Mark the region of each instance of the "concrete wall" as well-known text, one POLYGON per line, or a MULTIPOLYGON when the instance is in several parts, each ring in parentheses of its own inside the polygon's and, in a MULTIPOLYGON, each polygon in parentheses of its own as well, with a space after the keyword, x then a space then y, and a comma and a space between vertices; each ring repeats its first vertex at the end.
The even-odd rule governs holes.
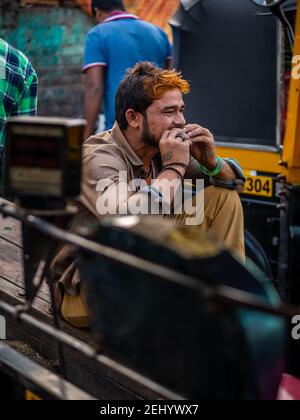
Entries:
POLYGON ((39 115, 56 116, 81 117, 83 112, 83 78, 81 70, 82 66, 84 45, 86 33, 93 25, 92 21, 80 9, 72 7, 50 7, 45 6, 20 8, 15 0, 1 0, 0 11, 0 36, 27 55, 37 71, 39 78, 39 115))

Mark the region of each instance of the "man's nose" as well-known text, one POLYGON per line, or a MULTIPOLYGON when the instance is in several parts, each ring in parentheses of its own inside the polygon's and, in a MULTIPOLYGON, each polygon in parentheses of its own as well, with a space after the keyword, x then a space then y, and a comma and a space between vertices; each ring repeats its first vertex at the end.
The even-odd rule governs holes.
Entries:
POLYGON ((185 124, 186 126, 186 121, 183 114, 181 113, 177 113, 175 119, 174 123, 177 129, 178 128, 184 128, 185 124))

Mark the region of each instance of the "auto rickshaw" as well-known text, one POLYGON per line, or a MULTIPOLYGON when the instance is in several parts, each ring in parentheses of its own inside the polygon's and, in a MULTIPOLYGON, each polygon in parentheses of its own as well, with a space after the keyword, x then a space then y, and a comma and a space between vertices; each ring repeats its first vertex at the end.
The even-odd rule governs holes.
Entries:
MULTIPOLYGON (((175 65, 192 84, 193 89, 186 102, 188 121, 197 122, 209 128, 215 135, 219 156, 232 156, 240 162, 246 173, 247 181, 242 197, 245 215, 247 253, 273 280, 283 300, 299 305, 300 299, 299 273, 300 233, 300 70, 300 0, 242 0, 200 1, 182 1, 178 11, 171 21, 173 27, 175 44, 175 65)), ((293 373, 300 374, 299 345, 292 340, 289 367, 293 373)))

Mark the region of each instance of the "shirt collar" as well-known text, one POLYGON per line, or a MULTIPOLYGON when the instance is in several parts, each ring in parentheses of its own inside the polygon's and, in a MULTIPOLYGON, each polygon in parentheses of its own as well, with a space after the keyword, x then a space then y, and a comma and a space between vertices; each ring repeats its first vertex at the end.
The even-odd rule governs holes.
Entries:
POLYGON ((143 163, 131 146, 125 137, 123 133, 118 124, 119 123, 115 123, 112 129, 110 134, 111 136, 111 141, 121 147, 123 151, 133 166, 143 166, 143 163))
POLYGON ((137 16, 124 11, 114 11, 116 12, 112 12, 103 22, 103 23, 107 23, 113 21, 123 19, 133 19, 137 20, 139 19, 137 16))

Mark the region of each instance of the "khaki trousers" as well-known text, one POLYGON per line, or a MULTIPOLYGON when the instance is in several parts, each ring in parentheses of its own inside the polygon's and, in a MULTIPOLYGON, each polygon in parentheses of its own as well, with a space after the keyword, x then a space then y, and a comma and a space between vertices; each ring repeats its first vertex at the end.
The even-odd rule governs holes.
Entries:
MULTIPOLYGON (((211 186, 205 189, 204 194, 204 220, 202 224, 196 227, 200 231, 210 231, 234 254, 242 261, 245 262, 244 225, 243 211, 240 198, 236 191, 211 186)), ((86 302, 86 288, 84 282, 80 284, 80 292, 76 297, 65 293, 61 305, 61 313, 64 319, 77 328, 84 328, 89 326, 89 317, 86 302)), ((175 220, 181 224, 185 222, 186 215, 175 216, 175 220)))
POLYGON ((202 231, 212 231, 216 236, 231 252, 237 256, 245 263, 244 220, 244 216, 241 201, 239 195, 236 191, 212 186, 205 189, 204 194, 204 222, 198 227, 202 231))

